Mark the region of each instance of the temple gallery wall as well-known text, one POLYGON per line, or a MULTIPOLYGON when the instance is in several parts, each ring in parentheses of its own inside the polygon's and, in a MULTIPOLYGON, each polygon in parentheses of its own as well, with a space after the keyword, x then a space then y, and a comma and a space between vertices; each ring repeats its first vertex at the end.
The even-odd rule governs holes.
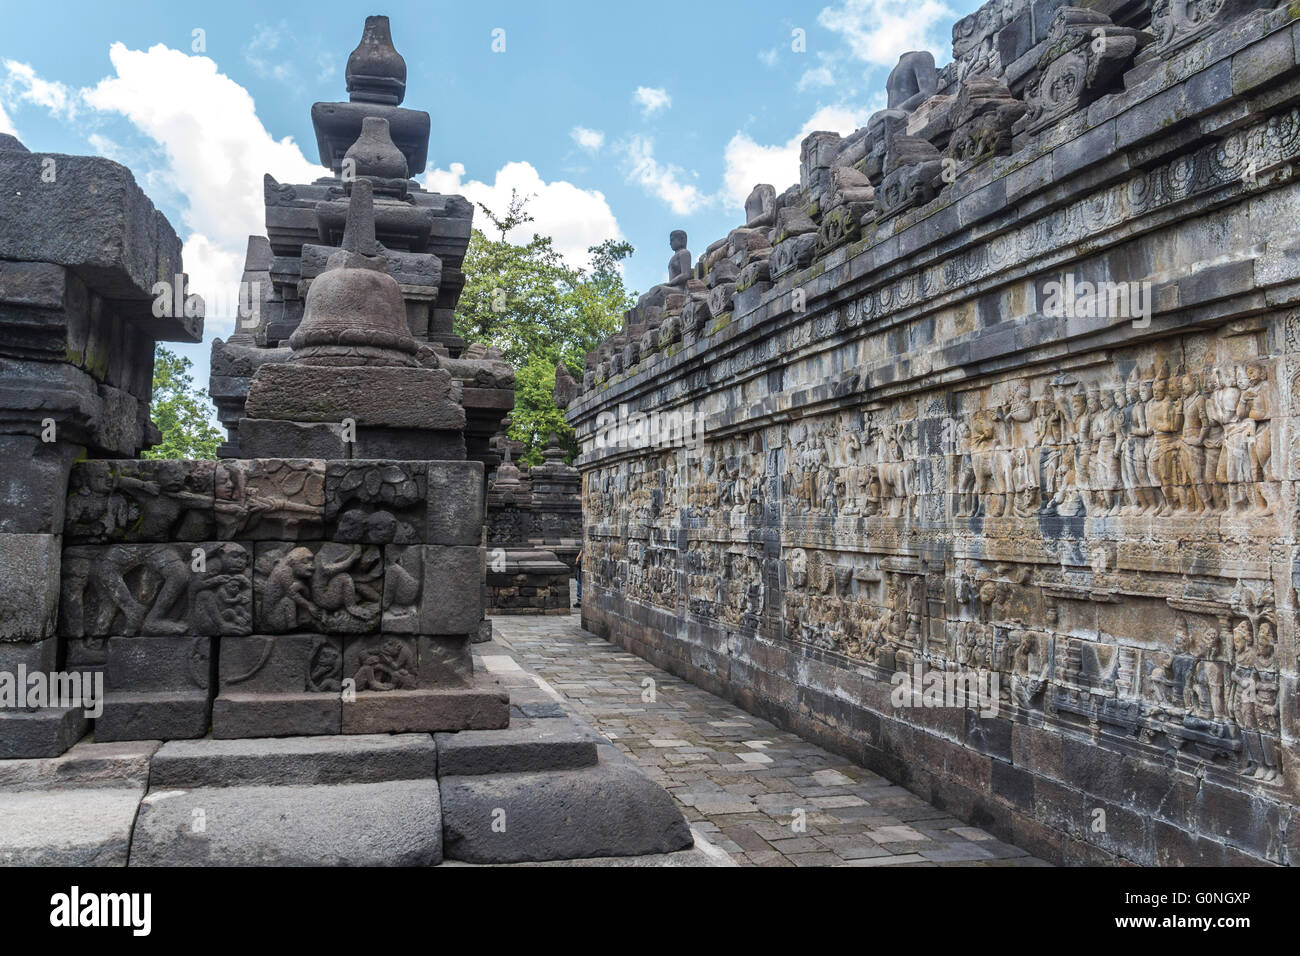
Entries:
POLYGON ((999 0, 955 25, 952 61, 939 70, 927 53, 906 54, 889 78, 887 107, 851 136, 815 132, 803 142, 799 184, 755 187, 744 224, 693 257, 684 233, 673 233, 669 280, 643 296, 622 330, 589 355, 582 382, 561 375, 556 394, 582 442, 584 625, 687 679, 888 776, 935 803, 1037 854, 1065 862, 1295 863, 1300 856, 1296 614, 1300 380, 1300 30, 1293 7, 1254 2, 1104 2, 1084 7, 999 0), (956 677, 983 692, 957 707, 944 694, 956 677))

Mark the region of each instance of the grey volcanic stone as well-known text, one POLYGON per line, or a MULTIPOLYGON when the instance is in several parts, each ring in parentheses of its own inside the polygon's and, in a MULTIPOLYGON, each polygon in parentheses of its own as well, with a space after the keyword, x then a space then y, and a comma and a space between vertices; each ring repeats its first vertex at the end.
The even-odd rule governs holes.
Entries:
POLYGON ((425 732, 496 729, 506 727, 509 721, 509 699, 507 693, 497 682, 478 674, 472 686, 357 693, 354 700, 342 704, 342 734, 355 734, 425 732))
POLYGON ((688 825, 669 794, 637 768, 627 763, 603 760, 599 765, 584 769, 547 773, 525 773, 443 777, 440 782, 444 815, 446 858, 478 863, 506 863, 669 852, 693 845, 688 825), (494 832, 493 823, 502 817, 497 811, 504 811, 504 832, 494 832))
POLYGON ((190 790, 154 790, 142 802, 131 846, 130 864, 134 866, 313 866, 420 866, 441 863, 441 820, 438 787, 433 779, 319 786, 257 786, 203 787, 190 790))
POLYGON ((66 788, 46 790, 0 791, 0 865, 83 866, 123 866, 127 864, 133 825, 144 790, 143 784, 134 787, 66 788))
POLYGON ((269 419, 243 418, 239 420, 238 435, 240 455, 249 458, 276 458, 343 459, 348 457, 348 450, 343 438, 342 425, 331 423, 301 423, 269 419))
POLYGON ((596 765, 598 761, 597 744, 592 735, 568 720, 525 720, 513 720, 508 728, 499 730, 436 734, 440 776, 466 776, 497 773, 570 770, 596 765))
POLYGON ((86 736, 59 757, 0 761, 0 789, 10 791, 67 787, 103 787, 120 789, 138 785, 142 791, 149 781, 150 759, 161 745, 159 741, 138 741, 114 743, 99 743, 86 736))
POLYGON ((56 757, 66 751, 85 734, 88 724, 84 709, 78 707, 44 708, 33 711, 0 710, 0 759, 56 757))
POLYGON ((53 637, 39 641, 22 641, 0 642, 0 672, 15 674, 21 665, 29 674, 37 671, 48 673, 56 670, 58 663, 58 639, 53 637))
POLYGON ((478 545, 482 526, 483 504, 483 463, 474 461, 434 461, 429 463, 428 480, 427 541, 432 544, 457 545, 478 545))
POLYGON ((0 605, 0 641, 36 641, 53 636, 59 600, 59 585, 61 561, 60 536, 52 534, 0 534, 0 581, 4 581, 5 595, 0 605))
POLYGON ((361 784, 435 777, 437 770, 437 750, 433 738, 426 734, 330 736, 263 739, 172 741, 163 745, 151 762, 150 784, 154 788, 183 789, 240 785, 318 785, 348 783, 361 784))
MULTIPOLYGON (((47 262, 70 267, 95 291, 110 298, 139 301, 138 311, 148 317, 156 281, 174 282, 174 275, 182 272, 180 239, 142 191, 127 168, 106 158, 11 152, 0 166, 0 220, 7 226, 0 234, 0 259, 47 262), (54 161, 54 182, 41 180, 47 159, 54 161)), ((202 336, 202 317, 152 320, 149 331, 159 339, 198 342, 202 336)))
POLYGON ((287 363, 262 365, 255 374, 246 406, 247 417, 298 421, 340 423, 345 418, 353 418, 357 425, 444 430, 462 430, 466 423, 464 408, 452 397, 451 376, 441 369, 375 366, 317 366, 287 363))
POLYGON ((0 459, 6 463, 0 475, 0 533, 42 533, 57 532, 63 528, 66 503, 66 487, 77 448, 66 443, 48 443, 27 435, 0 435, 0 459))
POLYGON ((423 589, 421 598, 420 621, 422 634, 475 634, 483 617, 483 584, 485 573, 485 554, 482 548, 470 546, 429 546, 424 549, 423 589))
POLYGON ((341 701, 338 694, 254 692, 250 693, 223 693, 213 701, 212 730, 215 738, 275 737, 308 734, 330 735, 340 733, 341 701))
MULTIPOLYGON (((104 742, 196 738, 208 733, 211 717, 212 699, 208 691, 145 691, 111 692, 105 694, 102 716, 95 721, 95 738, 104 742)), ((144 638, 158 642, 164 638, 144 638)))

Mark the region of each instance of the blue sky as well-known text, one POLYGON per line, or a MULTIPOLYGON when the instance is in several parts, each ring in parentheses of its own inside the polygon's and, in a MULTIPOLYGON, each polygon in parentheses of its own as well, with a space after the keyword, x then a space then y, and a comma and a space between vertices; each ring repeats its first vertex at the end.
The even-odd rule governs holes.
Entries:
MULTIPOLYGON (((58 4, 55 17, 44 4, 8 4, 0 46, 0 131, 16 133, 32 151, 106 155, 127 165, 185 242, 185 262, 194 289, 212 301, 238 281, 246 235, 262 231, 261 176, 268 171, 284 182, 303 182, 320 175, 309 113, 312 102, 345 100, 343 69, 368 13, 385 13, 408 67, 407 107, 429 111, 432 121, 428 168, 416 177, 427 186, 502 208, 512 186, 531 196, 536 230, 555 236, 558 248, 583 265, 586 247, 609 237, 627 238, 638 250, 624 270, 630 287, 641 291, 665 277, 670 229, 685 228, 695 255, 743 221, 742 200, 756 182, 771 182, 779 192, 798 179, 798 141, 813 128, 850 132, 884 104, 884 81, 902 51, 925 48, 947 63, 953 22, 979 6, 974 0, 823 0, 813 3, 707 0, 698 3, 520 2, 266 4, 237 1, 195 4, 172 2, 58 4), (504 52, 493 52, 494 30, 504 30, 504 52)), ((207 385, 208 344, 179 349, 195 362, 197 382, 207 385)), ((206 338, 228 335, 233 320, 209 310, 206 338)))

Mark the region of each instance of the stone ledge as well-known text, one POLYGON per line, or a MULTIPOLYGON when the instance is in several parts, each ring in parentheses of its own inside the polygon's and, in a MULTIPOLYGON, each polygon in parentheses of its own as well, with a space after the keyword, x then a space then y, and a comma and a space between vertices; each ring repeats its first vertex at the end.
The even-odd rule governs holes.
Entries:
POLYGON ((374 735, 271 738, 248 738, 228 740, 169 741, 162 746, 150 761, 150 786, 155 789, 188 789, 198 787, 293 785, 298 786, 349 783, 372 783, 435 777, 437 770, 437 749, 433 739, 426 734, 374 735))

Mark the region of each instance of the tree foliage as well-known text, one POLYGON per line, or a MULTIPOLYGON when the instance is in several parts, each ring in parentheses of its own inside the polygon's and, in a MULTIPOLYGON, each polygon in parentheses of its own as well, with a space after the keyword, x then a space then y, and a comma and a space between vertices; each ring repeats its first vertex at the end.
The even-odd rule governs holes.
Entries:
POLYGON ((510 437, 526 443, 525 461, 538 464, 551 431, 555 431, 572 457, 576 450, 573 434, 553 400, 556 363, 563 361, 575 377, 581 380, 584 355, 621 327, 623 314, 636 300, 625 287, 618 263, 632 254, 633 247, 625 241, 609 240, 588 249, 592 261, 587 269, 570 266, 554 248, 552 238, 535 233, 528 242, 519 246, 506 238, 511 231, 534 220, 527 210, 527 199, 514 192, 503 216, 479 203, 493 236, 475 227, 463 265, 466 281, 455 315, 455 331, 468 342, 481 342, 499 347, 517 372, 516 395, 510 437))
POLYGON ((216 459, 217 448, 223 440, 223 434, 211 423, 209 398, 206 391, 195 386, 190 371, 193 362, 159 345, 155 354, 151 416, 163 436, 160 443, 142 454, 144 458, 165 459, 216 459))

